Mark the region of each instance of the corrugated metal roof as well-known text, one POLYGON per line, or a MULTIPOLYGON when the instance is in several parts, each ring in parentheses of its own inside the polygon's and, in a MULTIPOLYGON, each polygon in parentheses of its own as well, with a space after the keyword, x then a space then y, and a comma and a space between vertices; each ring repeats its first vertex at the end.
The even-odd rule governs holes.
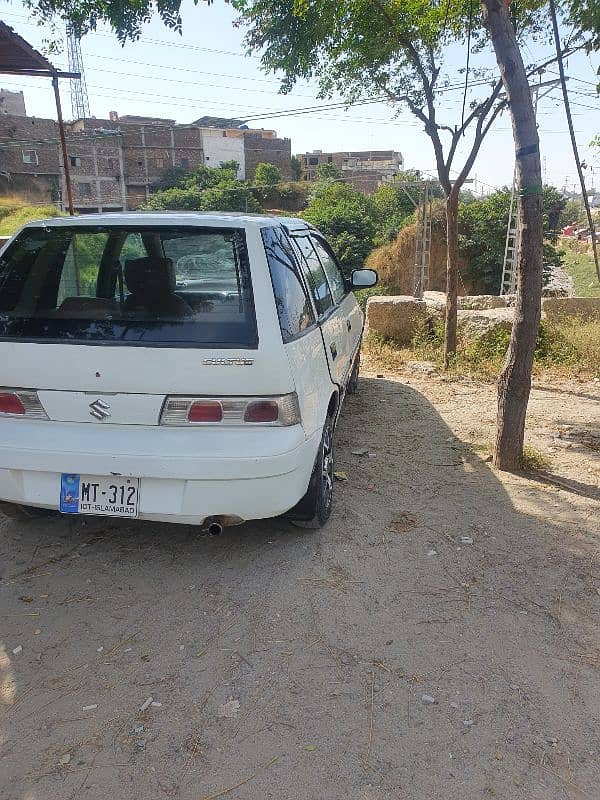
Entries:
POLYGON ((59 71, 41 54, 30 45, 9 26, 0 20, 0 72, 37 72, 41 75, 54 75, 59 71))

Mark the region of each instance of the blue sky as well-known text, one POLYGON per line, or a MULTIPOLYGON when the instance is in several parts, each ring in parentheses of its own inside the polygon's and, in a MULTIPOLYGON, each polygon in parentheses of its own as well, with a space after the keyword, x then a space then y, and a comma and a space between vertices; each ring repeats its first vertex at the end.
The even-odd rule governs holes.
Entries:
MULTIPOLYGON (((236 13, 225 3, 215 3, 211 8, 185 0, 183 7, 183 37, 168 31, 157 17, 145 27, 141 41, 121 46, 107 27, 83 38, 82 49, 92 115, 106 118, 110 112, 169 117, 185 124, 203 115, 247 117, 258 116, 251 124, 256 127, 273 128, 292 140, 292 151, 298 153, 310 150, 395 149, 403 152, 406 167, 435 172, 435 164, 430 142, 417 121, 405 109, 396 117, 394 109, 385 103, 269 120, 268 112, 283 109, 295 109, 318 104, 316 86, 302 82, 287 96, 278 95, 278 80, 262 72, 258 58, 244 56, 243 31, 232 25, 236 13)), ((588 186, 600 184, 600 154, 589 149, 588 143, 600 130, 600 100, 594 95, 598 57, 580 53, 569 58, 567 70, 573 115, 581 157, 597 171, 597 176, 588 171, 588 186)), ((540 101, 538 115, 546 180, 555 185, 573 187, 576 176, 559 88, 540 101)), ((504 112, 490 132, 472 172, 478 191, 509 184, 513 174, 513 146, 509 116, 504 112)), ((18 78, 0 75, 0 87, 24 90, 28 114, 43 117, 55 117, 50 81, 36 78, 18 78)), ((49 32, 36 24, 20 2, 0 1, 0 18, 40 49, 49 32)), ((447 121, 453 124, 460 120, 463 92, 457 88, 443 96, 443 110, 447 121)), ((446 69, 453 82, 462 82, 465 52, 456 47, 448 53, 446 69)), ((531 64, 552 56, 551 46, 525 48, 525 59, 531 64)), ((496 67, 492 52, 485 52, 471 59, 472 66, 496 67)), ((69 81, 62 82, 61 93, 66 116, 70 116, 69 81)), ((66 52, 52 59, 56 65, 66 67, 66 52)), ((554 64, 542 80, 556 79, 554 64)), ((477 97, 475 88, 468 98, 477 97)))

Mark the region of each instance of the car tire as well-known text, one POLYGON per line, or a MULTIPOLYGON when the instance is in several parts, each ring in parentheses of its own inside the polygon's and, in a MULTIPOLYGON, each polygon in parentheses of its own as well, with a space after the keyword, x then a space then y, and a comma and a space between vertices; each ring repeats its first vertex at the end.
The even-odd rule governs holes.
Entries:
POLYGON ((291 520, 296 526, 312 529, 317 529, 323 526, 331 516, 333 501, 334 463, 333 437, 334 429, 332 416, 328 416, 325 423, 315 462, 306 494, 294 508, 288 513, 291 520))
POLYGON ((360 352, 356 357, 347 385, 347 394, 352 395, 358 394, 359 386, 360 355, 360 352))

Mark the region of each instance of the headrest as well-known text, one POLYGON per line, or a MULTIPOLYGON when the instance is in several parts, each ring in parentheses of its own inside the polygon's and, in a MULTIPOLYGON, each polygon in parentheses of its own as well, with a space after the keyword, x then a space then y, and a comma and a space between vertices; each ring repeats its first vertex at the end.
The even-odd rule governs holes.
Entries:
POLYGON ((133 294, 151 296, 174 293, 176 284, 175 273, 172 260, 168 258, 161 258, 145 257, 126 261, 124 271, 125 282, 129 291, 133 294))

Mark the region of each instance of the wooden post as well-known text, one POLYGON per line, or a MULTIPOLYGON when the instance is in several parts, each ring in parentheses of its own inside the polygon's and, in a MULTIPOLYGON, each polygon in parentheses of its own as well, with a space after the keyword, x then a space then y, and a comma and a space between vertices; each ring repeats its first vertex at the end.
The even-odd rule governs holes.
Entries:
POLYGON ((55 74, 52 78, 58 121, 60 141, 61 145, 65 180, 67 195, 69 215, 74 216, 73 198, 70 173, 66 143, 65 134, 58 83, 58 78, 55 74))

